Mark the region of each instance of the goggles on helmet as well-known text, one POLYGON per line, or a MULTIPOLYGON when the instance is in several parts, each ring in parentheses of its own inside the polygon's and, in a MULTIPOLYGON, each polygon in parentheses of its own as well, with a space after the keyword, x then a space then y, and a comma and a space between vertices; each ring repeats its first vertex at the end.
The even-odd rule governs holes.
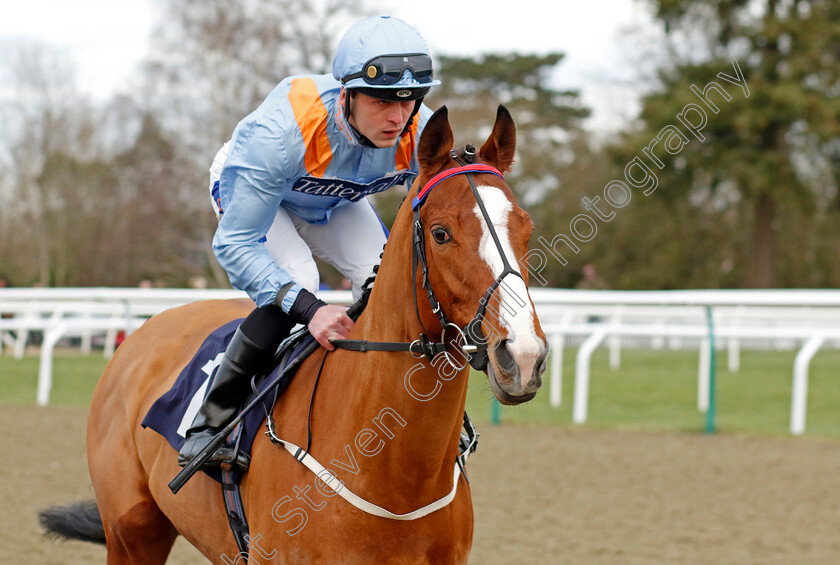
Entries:
POLYGON ((345 83, 353 79, 362 78, 368 85, 390 85, 399 82, 406 70, 410 71, 416 81, 420 83, 428 83, 433 81, 432 61, 430 55, 419 53, 414 54, 385 55, 372 58, 363 65, 362 71, 349 74, 342 78, 341 82, 345 83))

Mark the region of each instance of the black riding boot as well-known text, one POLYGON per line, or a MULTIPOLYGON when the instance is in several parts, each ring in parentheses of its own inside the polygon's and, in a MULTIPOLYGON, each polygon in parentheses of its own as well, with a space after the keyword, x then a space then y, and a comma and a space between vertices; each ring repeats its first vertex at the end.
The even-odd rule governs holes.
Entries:
MULTIPOLYGON (((187 433, 186 440, 179 453, 178 464, 184 466, 197 456, 221 429, 234 418, 250 391, 249 384, 252 376, 268 370, 278 345, 288 334, 294 322, 276 306, 256 309, 236 331, 225 352, 200 409, 187 433), (249 335, 259 335, 262 343, 255 342, 249 335)), ((250 461, 246 454, 240 454, 233 461, 234 449, 222 446, 204 463, 206 467, 229 463, 240 471, 246 471, 250 461)))

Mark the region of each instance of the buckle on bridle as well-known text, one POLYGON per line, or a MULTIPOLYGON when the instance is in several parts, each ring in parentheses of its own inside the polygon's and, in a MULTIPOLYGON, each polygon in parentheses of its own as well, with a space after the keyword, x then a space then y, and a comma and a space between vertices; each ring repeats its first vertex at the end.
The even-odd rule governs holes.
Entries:
POLYGON ((422 345, 420 339, 415 339, 409 346, 409 352, 414 358, 419 359, 425 356, 422 350, 422 345), (417 347, 417 351, 415 354, 415 344, 417 347))
POLYGON ((461 328, 452 322, 448 322, 443 327, 441 334, 441 342, 447 345, 446 334, 448 328, 454 328, 456 332, 456 336, 453 343, 461 349, 461 351, 465 353, 463 363, 456 363, 452 354, 447 349, 443 352, 445 359, 450 366, 457 371, 465 369, 470 360, 470 356, 466 349, 469 345, 465 334, 461 328))

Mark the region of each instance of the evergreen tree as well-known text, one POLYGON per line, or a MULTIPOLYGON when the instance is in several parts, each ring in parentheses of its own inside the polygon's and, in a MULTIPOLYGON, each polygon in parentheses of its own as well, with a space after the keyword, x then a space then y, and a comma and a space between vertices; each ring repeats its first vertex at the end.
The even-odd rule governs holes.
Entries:
POLYGON ((541 203, 549 192, 558 188, 557 171, 570 162, 573 157, 570 152, 571 142, 584 136, 580 122, 590 114, 580 103, 578 91, 571 90, 558 90, 550 84, 551 74, 562 61, 563 55, 559 53, 541 55, 511 54, 485 54, 477 58, 446 56, 439 57, 436 62, 443 85, 432 90, 429 103, 434 106, 445 104, 449 109, 457 146, 468 143, 479 144, 489 133, 497 105, 502 104, 509 109, 516 123, 517 133, 517 156, 514 169, 509 176, 509 183, 526 205, 541 203))
POLYGON ((618 226, 620 240, 633 240, 644 253, 631 255, 626 265, 626 284, 659 287, 702 286, 823 286, 840 284, 836 265, 838 197, 836 177, 840 143, 840 4, 823 0, 749 2, 744 0, 647 0, 666 33, 668 61, 659 74, 660 88, 644 98, 638 127, 627 133, 614 157, 619 167, 640 156, 657 176, 659 186, 649 198, 635 190, 632 218, 618 226), (661 143, 652 150, 662 164, 642 152, 669 125, 676 126, 686 139, 679 151, 667 152, 661 143), (740 71, 745 84, 733 83, 740 71))

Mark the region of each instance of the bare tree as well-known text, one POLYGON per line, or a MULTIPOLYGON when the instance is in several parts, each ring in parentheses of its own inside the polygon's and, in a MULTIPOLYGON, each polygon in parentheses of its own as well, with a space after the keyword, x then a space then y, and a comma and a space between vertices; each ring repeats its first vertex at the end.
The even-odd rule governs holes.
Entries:
POLYGON ((167 129, 179 131, 192 152, 205 163, 212 159, 212 153, 229 137, 238 121, 255 108, 281 79, 293 74, 329 72, 333 49, 343 28, 360 13, 360 0, 166 0, 165 15, 155 34, 152 52, 146 65, 148 88, 147 97, 164 116, 167 129))
POLYGON ((44 285, 50 284, 55 255, 54 242, 56 218, 62 215, 68 193, 64 189, 70 187, 42 184, 43 176, 52 156, 59 154, 81 154, 89 148, 90 130, 90 107, 75 88, 75 69, 67 54, 58 49, 42 43, 30 42, 13 42, 0 45, 6 89, 2 102, 5 144, 10 165, 11 182, 7 189, 18 213, 16 225, 11 228, 19 241, 33 243, 37 266, 33 280, 44 285))

